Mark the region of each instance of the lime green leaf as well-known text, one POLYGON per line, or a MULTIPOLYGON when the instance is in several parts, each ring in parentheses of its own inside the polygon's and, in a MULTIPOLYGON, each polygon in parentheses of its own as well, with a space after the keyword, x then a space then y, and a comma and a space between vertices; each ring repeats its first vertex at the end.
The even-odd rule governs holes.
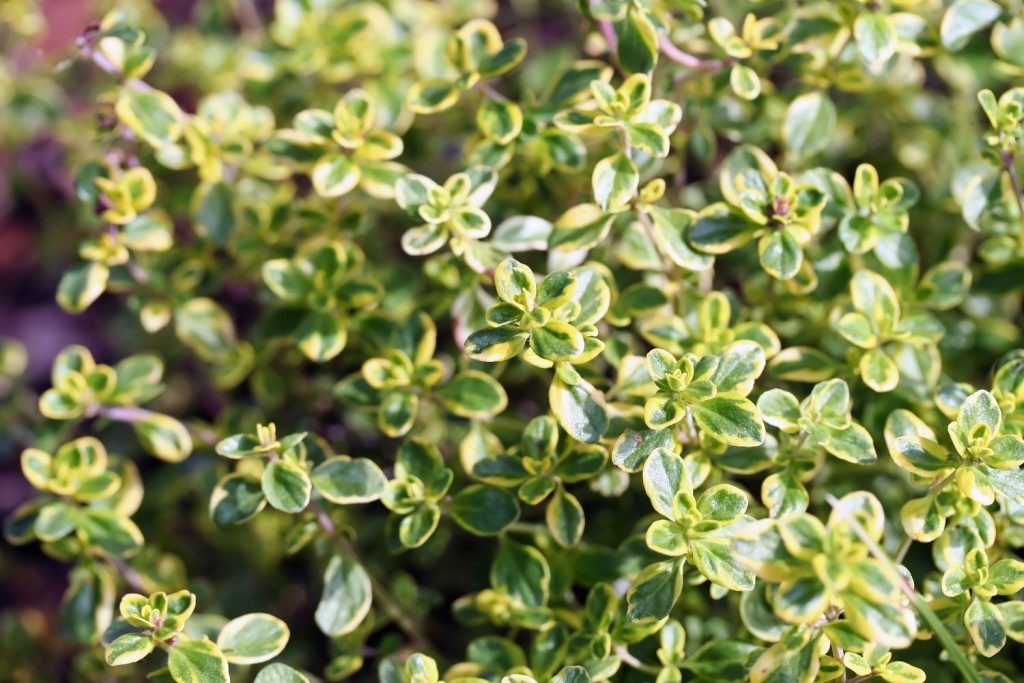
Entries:
POLYGON ((407 102, 410 109, 415 112, 424 114, 435 113, 452 107, 458 100, 460 93, 453 83, 440 80, 431 80, 417 83, 410 89, 407 98, 407 102))
POLYGON ((439 507, 433 503, 421 506, 413 512, 402 518, 398 530, 400 543, 407 548, 416 548, 422 545, 429 539, 436 529, 439 523, 441 515, 439 507))
POLYGON ((535 328, 530 334, 530 348, 541 358, 555 362, 571 361, 581 355, 584 350, 584 339, 581 333, 574 327, 568 323, 557 320, 552 320, 542 327, 535 328))

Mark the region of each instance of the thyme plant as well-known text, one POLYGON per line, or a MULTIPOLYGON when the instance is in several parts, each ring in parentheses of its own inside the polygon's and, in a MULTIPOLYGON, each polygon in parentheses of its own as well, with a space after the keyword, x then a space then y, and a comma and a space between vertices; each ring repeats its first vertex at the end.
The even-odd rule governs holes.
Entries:
POLYGON ((164 16, 170 2, 107 0, 70 48, 47 57, 31 56, 52 12, 30 0, 0 0, 0 148, 14 156, 45 140, 59 148, 64 196, 45 178, 14 169, 10 194, 40 227, 45 251, 32 280, 73 319, 81 340, 55 354, 12 323, 0 348, 0 450, 22 470, 6 516, 0 644, 4 680, 456 683, 981 681, 1010 683, 1024 679, 1024 341, 1020 332, 1024 274, 1024 5, 1020 0, 670 0, 492 1, 202 0, 164 16), (56 576, 62 598, 23 578, 40 566, 56 576))

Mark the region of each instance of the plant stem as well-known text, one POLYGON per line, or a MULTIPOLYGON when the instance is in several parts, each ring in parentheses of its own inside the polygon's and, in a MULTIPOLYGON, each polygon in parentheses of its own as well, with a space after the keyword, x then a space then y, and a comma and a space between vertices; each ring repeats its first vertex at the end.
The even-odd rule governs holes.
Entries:
POLYGON ((712 59, 705 59, 684 51, 674 44, 667 36, 663 35, 659 40, 659 47, 662 54, 672 61, 695 70, 710 73, 716 73, 727 67, 732 62, 728 60, 712 59))
MULTIPOLYGON (((848 523, 853 531, 869 549, 873 557, 878 561, 904 594, 911 602, 945 649, 950 659, 959 670, 967 683, 982 683, 979 675, 941 620, 935 613, 921 595, 907 583, 899 572, 896 565, 880 546, 865 530, 856 518, 847 514, 842 514, 843 519, 848 523)), ((835 496, 830 493, 825 498, 835 511, 843 513, 835 496)))
POLYGON ((146 582, 145 578, 136 570, 120 558, 112 555, 103 555, 108 562, 122 577, 130 587, 142 593, 150 593, 150 588, 146 582))
POLYGON ((100 406, 96 414, 113 420, 132 423, 146 419, 157 414, 153 411, 135 406, 100 406))
POLYGON ((657 675, 661 669, 653 665, 649 665, 644 663, 632 655, 624 645, 616 644, 614 648, 616 655, 627 665, 637 670, 657 675))
MULTIPOLYGON (((1020 180, 1016 171, 1014 154, 1008 151, 1003 151, 1000 156, 1005 170, 1010 179, 1014 195, 1018 208, 1020 220, 1024 223, 1024 191, 1021 186, 1020 180)), ((1018 245, 1024 248, 1024 228, 1018 233, 1018 245)))
MULTIPOLYGON (((901 564, 914 541, 908 534, 901 543, 896 552, 893 559, 897 564, 901 564)), ((955 469, 954 472, 941 479, 937 482, 931 485, 928 490, 929 495, 942 488, 951 480, 955 473, 955 469)))
MULTIPOLYGON (((382 581, 367 569, 370 578, 373 596, 379 605, 409 638, 411 646, 418 651, 424 651, 433 649, 429 641, 416 622, 402 607, 395 599, 382 581)), ((333 540, 343 554, 353 561, 366 568, 355 549, 346 537, 339 533, 326 511, 315 502, 310 502, 310 508, 315 514, 318 524, 327 536, 333 540)))

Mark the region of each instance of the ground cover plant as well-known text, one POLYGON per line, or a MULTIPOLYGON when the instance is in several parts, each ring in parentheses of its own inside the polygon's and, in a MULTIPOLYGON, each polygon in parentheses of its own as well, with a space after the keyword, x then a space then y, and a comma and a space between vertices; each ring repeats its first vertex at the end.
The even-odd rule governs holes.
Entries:
POLYGON ((18 681, 503 683, 920 681, 1010 683, 1024 679, 1024 347, 1020 329, 1024 268, 1024 4, 1018 0, 599 0, 561 1, 115 0, 77 5, 81 17, 32 0, 0 0, 0 161, 5 162, 0 259, 0 438, 5 542, 0 559, 0 679, 18 681), (69 43, 44 43, 59 22, 77 22, 69 43))

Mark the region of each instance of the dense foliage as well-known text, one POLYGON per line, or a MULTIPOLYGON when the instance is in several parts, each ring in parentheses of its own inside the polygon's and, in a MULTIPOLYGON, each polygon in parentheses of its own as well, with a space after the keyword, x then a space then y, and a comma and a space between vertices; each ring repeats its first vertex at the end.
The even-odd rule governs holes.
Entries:
POLYGON ((1024 276, 1024 7, 1020 0, 677 0, 485 1, 205 0, 170 22, 145 0, 114 0, 59 61, 25 60, 45 22, 32 0, 0 0, 0 146, 17 151, 48 135, 73 175, 74 206, 38 197, 38 177, 11 185, 53 240, 47 263, 65 268, 51 296, 86 329, 110 325, 119 341, 103 349, 71 344, 53 358, 49 382, 23 376, 35 348, 10 338, 0 348, 0 426, 34 492, 6 518, 5 575, 41 551, 68 567, 63 598, 43 613, 5 609, 0 620, 2 679, 284 683, 352 679, 404 683, 630 682, 1017 681, 1024 679, 1024 351, 1020 323, 1024 276))

